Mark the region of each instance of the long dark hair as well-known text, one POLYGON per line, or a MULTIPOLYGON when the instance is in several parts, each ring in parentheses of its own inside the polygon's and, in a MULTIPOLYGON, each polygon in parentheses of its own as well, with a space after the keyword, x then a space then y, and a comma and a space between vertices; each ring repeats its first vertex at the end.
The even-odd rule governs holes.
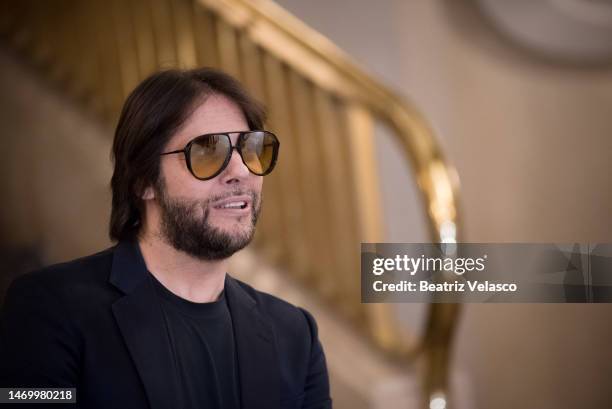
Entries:
POLYGON ((200 68, 188 70, 171 69, 154 73, 139 84, 126 99, 116 129, 111 154, 114 165, 114 172, 111 180, 112 198, 112 206, 109 229, 110 239, 114 241, 134 238, 142 224, 142 193, 147 186, 154 186, 159 177, 159 166, 160 154, 172 136, 203 99, 212 94, 218 93, 227 97, 237 104, 243 113, 250 129, 263 129, 265 118, 265 110, 259 102, 252 98, 243 86, 234 78, 218 70, 209 68, 200 68))

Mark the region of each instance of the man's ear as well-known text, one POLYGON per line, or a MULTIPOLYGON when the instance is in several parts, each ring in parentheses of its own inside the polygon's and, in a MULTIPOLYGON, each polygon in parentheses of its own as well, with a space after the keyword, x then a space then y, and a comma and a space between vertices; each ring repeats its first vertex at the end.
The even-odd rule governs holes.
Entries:
POLYGON ((155 194, 154 189, 150 186, 143 191, 142 198, 144 200, 151 200, 155 199, 155 194))

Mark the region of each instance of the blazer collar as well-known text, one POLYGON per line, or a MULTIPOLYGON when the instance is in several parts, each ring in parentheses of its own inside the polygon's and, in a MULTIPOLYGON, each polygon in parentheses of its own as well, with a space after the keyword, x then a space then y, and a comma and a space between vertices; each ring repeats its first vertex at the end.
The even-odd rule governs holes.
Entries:
MULTIPOLYGON (((113 313, 143 383, 152 409, 161 409, 181 407, 182 403, 180 394, 181 386, 174 374, 176 370, 172 355, 161 308, 153 287, 137 241, 122 241, 115 245, 109 282, 126 294, 111 305, 113 313)), ((239 371, 242 409, 274 409, 280 407, 280 374, 274 332, 271 324, 262 314, 255 299, 246 291, 236 279, 226 274, 224 286, 233 323, 239 371)))

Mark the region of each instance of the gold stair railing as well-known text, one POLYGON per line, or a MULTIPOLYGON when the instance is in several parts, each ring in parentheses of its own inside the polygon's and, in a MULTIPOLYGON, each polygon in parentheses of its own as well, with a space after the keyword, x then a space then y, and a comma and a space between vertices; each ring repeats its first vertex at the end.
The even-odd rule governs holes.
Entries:
POLYGON ((458 240, 457 179, 454 171, 446 162, 428 125, 413 107, 363 72, 332 43, 269 0, 4 0, 0 6, 0 29, 5 39, 56 85, 114 125, 124 99, 143 77, 160 68, 206 66, 218 67, 239 78, 270 110, 269 128, 280 135, 283 147, 277 170, 265 182, 266 205, 254 244, 271 260, 317 292, 372 340, 373 344, 388 355, 410 363, 424 357, 424 405, 428 407, 431 396, 445 396, 451 342, 458 313, 457 304, 429 304, 424 336, 420 337, 402 330, 387 304, 360 304, 360 242, 384 242, 379 186, 374 153, 374 124, 378 121, 392 130, 412 168, 424 201, 431 242, 454 242, 458 240))

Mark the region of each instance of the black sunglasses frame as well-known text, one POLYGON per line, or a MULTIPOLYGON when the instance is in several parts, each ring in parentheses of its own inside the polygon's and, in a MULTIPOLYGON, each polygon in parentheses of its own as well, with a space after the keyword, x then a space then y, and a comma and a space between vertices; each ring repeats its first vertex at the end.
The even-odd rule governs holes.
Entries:
POLYGON ((234 149, 237 150, 240 157, 243 163, 251 173, 260 176, 264 176, 272 172, 276 164, 280 146, 280 142, 274 133, 262 130, 251 130, 249 131, 218 132, 199 135, 190 140, 183 149, 161 153, 160 156, 174 154, 183 153, 185 158, 188 169, 193 176, 199 180, 210 180, 222 173, 229 163, 234 149), (192 145, 200 138, 218 135, 223 135, 227 137, 230 148, 222 165, 212 176, 206 177, 198 177, 194 172, 192 168, 190 154, 192 145), (257 132, 262 132, 272 136, 275 142, 273 146, 272 160, 269 167, 265 172, 260 174, 253 171, 245 161, 242 152, 241 147, 246 134, 254 133, 257 132), (236 145, 232 145, 231 141, 230 134, 239 134, 236 145))

